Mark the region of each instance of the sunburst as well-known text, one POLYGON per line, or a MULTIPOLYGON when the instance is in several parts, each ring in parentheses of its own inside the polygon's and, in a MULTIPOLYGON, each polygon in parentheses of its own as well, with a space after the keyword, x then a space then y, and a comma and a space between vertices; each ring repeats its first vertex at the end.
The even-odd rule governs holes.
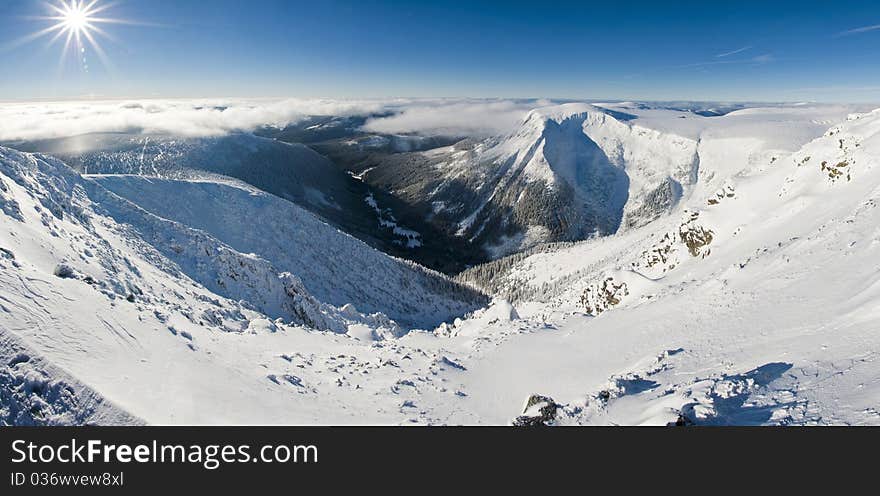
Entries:
POLYGON ((51 6, 59 15, 54 17, 59 23, 64 31, 78 35, 89 32, 92 28, 94 3, 87 5, 81 2, 72 1, 69 5, 62 3, 62 7, 51 6))
POLYGON ((116 22, 115 20, 96 16, 101 12, 109 8, 112 4, 98 5, 99 0, 93 0, 87 4, 85 0, 60 0, 59 4, 49 4, 49 8, 56 14, 47 18, 56 23, 48 29, 55 33, 49 45, 61 38, 65 38, 64 46, 62 51, 61 62, 63 64, 71 47, 75 48, 74 53, 80 63, 83 70, 88 72, 89 68, 86 52, 87 44, 108 68, 109 62, 105 53, 97 39, 97 35, 108 36, 97 24, 116 22))
POLYGON ((103 13, 114 6, 114 3, 101 3, 101 0, 53 0, 45 5, 49 15, 32 18, 41 21, 50 21, 52 25, 14 42, 13 46, 30 42, 50 35, 49 47, 63 39, 63 45, 60 63, 63 65, 70 55, 75 56, 81 68, 87 72, 89 67, 86 53, 90 50, 95 53, 104 65, 109 68, 110 63, 98 39, 100 37, 113 40, 99 25, 106 24, 137 24, 130 21, 105 17, 103 13))

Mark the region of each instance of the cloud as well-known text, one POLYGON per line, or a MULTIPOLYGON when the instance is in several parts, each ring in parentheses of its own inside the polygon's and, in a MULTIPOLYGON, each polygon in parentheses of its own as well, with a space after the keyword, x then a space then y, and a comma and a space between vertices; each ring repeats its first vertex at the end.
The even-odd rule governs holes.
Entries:
POLYGON ((552 103, 545 100, 516 101, 508 100, 496 101, 447 101, 424 105, 406 106, 402 111, 391 116, 370 119, 363 128, 368 131, 386 134, 408 134, 463 136, 481 136, 505 134, 515 129, 522 121, 528 112, 534 108, 548 105, 552 103))
POLYGON ((745 51, 749 50, 753 47, 751 46, 746 46, 741 48, 716 55, 716 58, 722 58, 741 53, 745 51))
POLYGON ((530 109, 548 104, 544 101, 412 99, 369 100, 290 99, 286 100, 171 100, 93 101, 46 103, 16 103, 0 104, 0 141, 36 140, 69 137, 93 133, 125 133, 166 134, 188 137, 216 136, 236 132, 249 132, 263 126, 283 127, 300 121, 308 116, 339 116, 392 114, 370 119, 364 127, 367 132, 398 134, 492 135, 506 133, 514 128, 530 109))
POLYGON ((880 85, 869 86, 847 85, 830 85, 828 86, 806 87, 789 89, 788 92, 807 92, 816 93, 818 92, 833 93, 838 96, 855 92, 871 92, 880 94, 880 85))
POLYGON ((762 55, 756 56, 751 59, 752 62, 761 63, 767 63, 775 61, 775 57, 771 54, 764 54, 762 55))
POLYGON ((714 60, 692 63, 662 67, 656 70, 696 68, 715 66, 724 66, 742 64, 760 64, 769 63, 775 61, 776 59, 772 54, 768 53, 748 58, 739 58, 718 60, 714 60))
POLYGON ((153 100, 122 102, 116 101, 0 104, 0 140, 5 141, 59 138, 92 133, 123 132, 168 134, 190 137, 216 136, 239 131, 250 131, 264 125, 283 126, 297 122, 310 115, 363 115, 383 111, 399 102, 391 101, 295 100, 278 101, 195 101, 153 100))
POLYGON ((842 36, 846 36, 858 34, 878 30, 880 30, 880 24, 876 24, 878 25, 873 25, 861 27, 837 33, 838 37, 842 36))

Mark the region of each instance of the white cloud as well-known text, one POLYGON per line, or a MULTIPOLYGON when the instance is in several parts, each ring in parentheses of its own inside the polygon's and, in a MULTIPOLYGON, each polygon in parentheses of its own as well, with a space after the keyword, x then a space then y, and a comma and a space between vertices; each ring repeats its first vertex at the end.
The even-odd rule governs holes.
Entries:
POLYGON ((857 34, 878 30, 880 30, 880 24, 876 24, 878 25, 873 25, 856 28, 841 32, 836 35, 838 36, 845 36, 857 34))
POLYGON ((484 135, 505 133, 513 129, 531 109, 549 103, 544 101, 414 99, 374 100, 289 100, 168 100, 45 102, 0 104, 0 141, 32 140, 68 137, 92 133, 122 132, 168 134, 189 137, 217 136, 234 132, 251 131, 265 124, 280 127, 298 122, 307 116, 320 115, 348 116, 392 112, 391 116, 372 118, 364 128, 369 132, 465 135, 484 135))
POLYGON ((430 135, 470 136, 498 135, 510 132, 518 125, 529 111, 537 107, 549 105, 549 101, 516 101, 508 100, 486 101, 466 101, 454 100, 434 102, 427 104, 416 104, 403 108, 401 112, 391 116, 371 119, 365 124, 364 129, 375 133, 397 134, 410 133, 430 135))
POLYGON ((296 122, 309 115, 347 115, 366 114, 381 111, 394 102, 323 100, 242 101, 198 101, 147 100, 124 102, 116 101, 0 104, 0 140, 7 141, 67 137, 98 132, 127 132, 160 133, 192 137, 221 135, 237 131, 249 131, 263 125, 282 126, 296 122))
POLYGON ((752 48, 752 46, 746 46, 741 48, 716 55, 716 58, 722 58, 741 53, 748 50, 752 48))

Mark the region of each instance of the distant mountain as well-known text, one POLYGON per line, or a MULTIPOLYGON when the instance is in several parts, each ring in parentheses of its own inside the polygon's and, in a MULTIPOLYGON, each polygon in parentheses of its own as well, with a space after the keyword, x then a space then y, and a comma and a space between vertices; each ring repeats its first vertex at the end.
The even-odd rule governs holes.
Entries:
POLYGON ((371 186, 390 192, 407 205, 407 212, 417 213, 448 236, 464 240, 484 257, 495 258, 546 242, 571 241, 616 233, 622 226, 627 228, 649 222, 674 206, 682 194, 682 189, 694 181, 697 167, 696 141, 641 128, 625 120, 627 114, 586 104, 573 103, 533 110, 514 133, 502 138, 461 141, 453 146, 422 152, 363 156, 352 163, 362 180, 371 186))
MULTIPOLYGON (((86 174, 125 174, 167 178, 191 178, 224 176, 241 180, 282 198, 292 201, 329 217, 334 217, 333 212, 353 209, 354 204, 362 206, 361 192, 353 190, 359 186, 330 164, 327 159, 302 144, 288 144, 247 134, 238 134, 209 138, 185 138, 162 135, 117 134, 94 134, 18 145, 19 149, 39 151, 61 158, 74 168, 86 174)), ((349 217, 362 213, 363 218, 369 218, 361 207, 355 212, 347 212, 349 217)))

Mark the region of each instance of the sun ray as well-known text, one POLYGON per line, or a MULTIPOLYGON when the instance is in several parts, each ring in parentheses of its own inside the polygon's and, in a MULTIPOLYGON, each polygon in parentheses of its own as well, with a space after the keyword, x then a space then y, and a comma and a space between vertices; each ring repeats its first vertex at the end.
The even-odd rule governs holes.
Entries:
MULTIPOLYGON (((103 48, 98 44, 93 35, 94 32, 84 31, 84 35, 91 45, 95 53, 100 61, 111 74, 115 74, 115 69, 112 63, 103 48)), ((100 30, 92 30, 96 33, 100 33, 100 30)))
MULTIPOLYGON (((119 44, 120 40, 110 34, 106 31, 96 26, 92 26, 91 33, 99 35, 104 38, 110 41, 119 44)), ((97 49, 99 46, 96 41, 93 45, 97 49)))
POLYGON ((46 0, 42 2, 45 9, 44 15, 25 17, 29 20, 52 23, 50 25, 35 32, 5 43, 0 43, 0 53, 8 51, 43 38, 47 38, 46 49, 62 43, 59 71, 63 70, 66 62, 76 59, 81 71, 89 72, 89 62, 92 54, 111 74, 114 70, 106 51, 101 45, 101 41, 106 40, 114 44, 121 43, 100 26, 105 25, 126 25, 135 26, 168 27, 160 24, 146 23, 114 17, 109 11, 122 2, 118 1, 92 0, 46 0))
POLYGON ((58 32, 49 40, 48 45, 51 46, 53 45, 66 33, 65 30, 58 30, 58 32))
POLYGON ((63 34, 65 29, 60 25, 54 25, 12 41, 2 45, 0 45, 0 51, 6 51, 31 42, 51 34, 56 31, 63 34))
POLYGON ((60 57, 59 62, 58 69, 60 74, 64 67, 65 58, 67 58, 67 54, 70 48, 71 43, 73 39, 74 35, 72 31, 66 31, 67 35, 62 51, 61 59, 60 57))
POLYGON ((99 15, 114 7, 119 2, 102 2, 102 0, 51 0, 45 3, 50 15, 38 19, 54 22, 53 25, 29 36, 24 40, 20 40, 18 44, 26 43, 48 35, 52 35, 49 41, 49 47, 63 38, 63 45, 59 67, 63 67, 69 55, 73 51, 78 63, 83 71, 88 71, 87 50, 94 53, 102 64, 109 70, 111 66, 108 55, 99 42, 98 36, 114 41, 112 37, 98 26, 102 24, 138 24, 130 21, 99 15))
POLYGON ((98 0, 94 0, 88 7, 89 15, 92 16, 101 12, 111 9, 119 3, 117 2, 106 3, 101 5, 96 5, 98 2, 98 0))

